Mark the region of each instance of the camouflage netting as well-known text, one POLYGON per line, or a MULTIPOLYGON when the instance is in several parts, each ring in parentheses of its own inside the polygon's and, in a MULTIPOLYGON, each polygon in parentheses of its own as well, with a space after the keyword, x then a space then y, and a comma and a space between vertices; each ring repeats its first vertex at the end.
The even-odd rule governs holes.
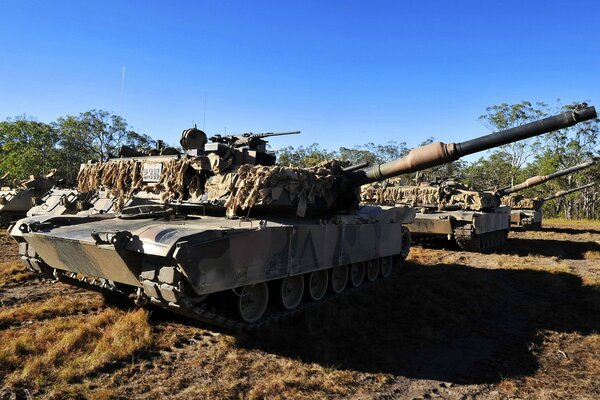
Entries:
POLYGON ((361 193, 361 201, 368 203, 373 203, 387 205, 403 204, 418 207, 422 207, 435 208, 439 210, 450 209, 457 209, 475 211, 493 208, 498 206, 498 201, 492 194, 484 192, 471 191, 460 189, 454 189, 448 195, 442 187, 425 185, 419 186, 387 186, 378 184, 363 186, 361 193))
POLYGON ((297 216, 304 216, 308 206, 314 205, 320 200, 324 201, 330 209, 336 201, 336 194, 334 186, 336 185, 336 176, 340 176, 342 166, 339 161, 332 160, 311 168, 302 169, 294 167, 247 165, 240 166, 235 174, 224 174, 233 175, 230 180, 225 175, 216 175, 206 187, 209 199, 228 197, 224 200, 228 216, 234 215, 237 209, 246 210, 255 205, 268 205, 273 203, 286 204, 297 204, 296 211, 297 216), (228 190, 223 187, 221 176, 223 177, 229 186, 228 190), (218 184, 213 185, 212 180, 217 177, 218 184))
POLYGON ((159 181, 153 184, 145 183, 142 176, 142 162, 130 160, 114 161, 84 165, 78 175, 78 192, 86 192, 103 189, 108 191, 109 195, 118 199, 117 209, 121 209, 126 200, 140 191, 152 193, 159 196, 162 203, 196 203, 201 202, 224 206, 228 216, 233 216, 239 210, 247 210, 256 205, 268 205, 272 204, 288 206, 295 205, 297 216, 304 216, 308 207, 320 202, 332 207, 336 201, 335 186, 345 164, 335 160, 330 161, 311 168, 302 168, 275 166, 243 165, 230 172, 221 172, 230 166, 224 164, 217 158, 206 157, 202 159, 184 158, 164 162, 159 181))
POLYGON ((543 204, 543 200, 538 198, 534 198, 526 197, 522 195, 518 194, 510 194, 512 195, 504 196, 501 200, 501 204, 504 206, 509 206, 514 209, 539 210, 543 204))

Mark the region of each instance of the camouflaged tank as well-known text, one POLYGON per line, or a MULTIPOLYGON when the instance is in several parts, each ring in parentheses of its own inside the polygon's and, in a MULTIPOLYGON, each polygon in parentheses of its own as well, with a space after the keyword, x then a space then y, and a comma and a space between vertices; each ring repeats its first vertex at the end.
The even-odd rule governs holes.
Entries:
POLYGON ((415 221, 407 225, 413 238, 445 237, 456 242, 461 249, 469 251, 482 251, 493 247, 505 241, 510 229, 510 207, 500 206, 500 199, 492 192, 471 190, 457 180, 445 180, 440 182, 424 183, 413 186, 401 186, 394 182, 378 183, 361 188, 361 200, 366 204, 401 205, 416 207, 417 211, 415 221))
POLYGON ((17 181, 9 182, 7 178, 8 174, 4 175, 0 181, 0 228, 8 228, 11 222, 23 218, 34 204, 36 203, 37 199, 42 197, 48 190, 54 186, 56 182, 54 179, 55 169, 43 177, 38 177, 30 176, 29 179, 18 182, 17 181))
POLYGON ((511 223, 513 227, 517 227, 523 229, 538 230, 542 228, 542 220, 543 216, 542 207, 545 202, 573 193, 588 188, 592 187, 597 184, 594 182, 572 189, 560 191, 550 196, 543 198, 531 198, 516 194, 517 195, 511 195, 511 201, 517 209, 511 210, 511 223))
MULTIPOLYGON (((540 175, 532 177, 521 183, 513 186, 498 190, 497 195, 501 197, 501 204, 511 208, 510 219, 512 228, 530 229, 534 230, 541 229, 542 223, 542 206, 546 199, 525 196, 518 193, 519 191, 536 186, 540 185, 550 180, 565 176, 592 166, 596 163, 595 159, 590 161, 546 175, 540 176, 540 175)), ((584 189, 579 189, 574 189, 574 191, 584 189)))
POLYGON ((141 305, 150 303, 207 323, 232 328, 253 327, 307 305, 366 282, 388 277, 407 255, 410 248, 410 234, 405 225, 414 220, 415 210, 408 206, 359 206, 359 186, 453 161, 463 156, 567 126, 597 116, 593 107, 582 107, 523 127, 459 143, 434 143, 412 150, 406 158, 364 168, 331 161, 312 168, 275 166, 275 155, 266 151, 265 135, 214 136, 208 144, 205 133, 194 128, 183 132, 181 142, 184 154, 125 157, 87 166, 79 175, 79 191, 101 188, 116 196, 119 212, 93 215, 44 215, 22 219, 12 227, 10 233, 17 240, 23 261, 31 270, 81 287, 128 295, 141 305), (125 207, 125 200, 131 197, 147 198, 160 204, 125 207))

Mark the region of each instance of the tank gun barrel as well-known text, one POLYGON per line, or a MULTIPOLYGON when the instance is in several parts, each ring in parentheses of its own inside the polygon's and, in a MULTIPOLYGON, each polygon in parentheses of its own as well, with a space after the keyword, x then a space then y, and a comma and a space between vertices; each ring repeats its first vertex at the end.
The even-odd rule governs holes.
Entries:
POLYGON ((563 170, 558 171, 548 175, 539 175, 529 178, 525 181, 521 183, 508 188, 499 190, 497 193, 498 195, 503 196, 509 194, 514 193, 521 190, 539 185, 549 180, 555 179, 589 167, 596 163, 595 159, 587 162, 579 164, 563 170))
POLYGON ((372 166, 368 168, 345 174, 354 185, 361 185, 408 173, 414 172, 454 161, 464 156, 514 142, 575 125, 580 122, 596 118, 597 114, 595 108, 583 103, 571 110, 517 127, 504 130, 459 143, 450 143, 436 142, 411 150, 406 157, 389 162, 372 166))
POLYGON ((560 191, 550 196, 543 198, 544 202, 560 197, 567 195, 571 193, 579 191, 593 186, 597 183, 593 182, 588 184, 568 190, 560 191))

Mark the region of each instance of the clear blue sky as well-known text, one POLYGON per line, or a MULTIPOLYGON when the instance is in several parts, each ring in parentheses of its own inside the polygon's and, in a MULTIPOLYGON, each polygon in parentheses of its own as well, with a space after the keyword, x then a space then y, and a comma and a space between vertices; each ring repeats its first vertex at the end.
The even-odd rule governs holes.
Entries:
POLYGON ((487 132, 477 119, 489 105, 526 100, 546 102, 584 100, 600 105, 600 2, 596 1, 388 1, 275 1, 269 2, 241 1, 41 1, 3 0, 0 4, 0 119, 25 113, 44 121, 97 108, 123 115, 136 130, 175 144, 181 131, 195 121, 202 129, 205 93, 207 97, 205 130, 210 134, 226 132, 302 130, 304 135, 272 140, 273 148, 317 142, 328 148, 394 140, 414 145, 431 136, 444 141, 456 141, 487 132), (121 93, 123 65, 125 69, 124 89, 121 93))

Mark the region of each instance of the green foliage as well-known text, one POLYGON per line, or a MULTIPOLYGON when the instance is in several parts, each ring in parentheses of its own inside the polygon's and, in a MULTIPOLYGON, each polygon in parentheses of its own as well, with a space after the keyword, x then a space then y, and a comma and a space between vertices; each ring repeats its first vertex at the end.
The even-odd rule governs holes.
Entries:
POLYGON ((39 175, 47 174, 58 162, 58 153, 56 146, 59 139, 56 129, 51 125, 37 121, 27 116, 20 116, 15 118, 0 122, 0 175, 8 173, 10 177, 20 179, 28 177, 30 174, 39 175))

